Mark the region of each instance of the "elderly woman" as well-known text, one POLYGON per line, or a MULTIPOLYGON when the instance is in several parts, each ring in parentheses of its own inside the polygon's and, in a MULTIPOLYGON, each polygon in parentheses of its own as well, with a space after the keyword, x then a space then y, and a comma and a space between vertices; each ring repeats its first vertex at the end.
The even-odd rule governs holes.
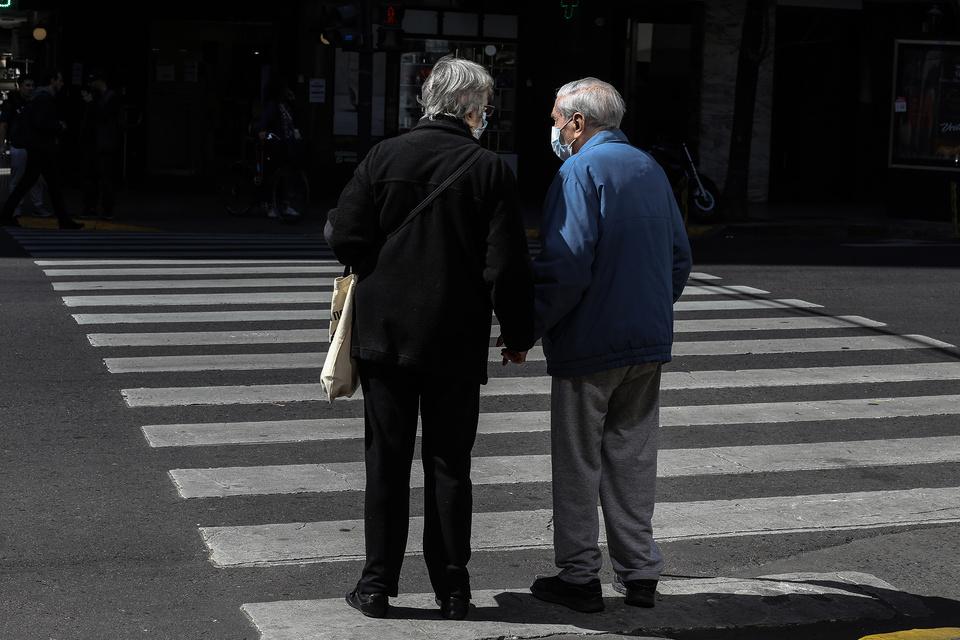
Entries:
POLYGON ((522 353, 533 345, 533 279, 520 212, 515 178, 507 164, 494 152, 483 150, 473 164, 416 217, 403 224, 413 210, 478 150, 493 86, 491 75, 477 63, 446 56, 437 62, 422 88, 423 118, 409 133, 378 143, 360 164, 328 217, 326 236, 338 259, 357 273, 352 356, 357 359, 365 411, 365 525, 366 563, 357 586, 347 594, 347 603, 369 617, 385 617, 390 595, 395 597, 408 536, 410 477, 419 412, 422 426, 421 453, 424 476, 423 553, 442 617, 461 620, 468 614, 470 594, 469 571, 472 499, 470 457, 478 426, 480 385, 486 382, 493 310, 497 315, 505 348, 522 353))

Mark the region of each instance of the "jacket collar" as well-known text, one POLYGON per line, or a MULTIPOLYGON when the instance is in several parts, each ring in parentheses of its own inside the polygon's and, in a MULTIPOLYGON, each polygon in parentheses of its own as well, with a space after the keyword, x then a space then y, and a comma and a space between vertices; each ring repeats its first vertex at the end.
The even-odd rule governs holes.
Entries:
POLYGON ((461 119, 456 118, 452 116, 439 116, 433 120, 423 117, 412 130, 442 130, 462 134, 473 139, 473 136, 469 126, 461 119))
POLYGON ((585 143, 575 155, 578 155, 596 145, 612 142, 630 143, 624 134, 619 128, 615 128, 598 132, 585 143))

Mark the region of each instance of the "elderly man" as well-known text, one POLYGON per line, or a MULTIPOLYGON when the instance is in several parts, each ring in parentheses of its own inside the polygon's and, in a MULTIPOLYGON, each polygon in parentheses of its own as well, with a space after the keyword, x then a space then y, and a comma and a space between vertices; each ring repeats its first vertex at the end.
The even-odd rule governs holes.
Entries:
MULTIPOLYGON (((682 218, 664 172, 647 154, 630 145, 618 127, 626 109, 622 97, 611 85, 591 77, 567 84, 558 91, 553 111, 552 146, 563 163, 549 190, 542 213, 541 252, 534 263, 536 278, 536 337, 542 337, 548 372, 552 377, 551 425, 555 561, 561 572, 553 577, 538 577, 530 589, 536 597, 586 613, 604 609, 598 572, 601 566, 597 499, 602 507, 616 590, 625 594, 628 606, 652 607, 663 562, 652 532, 659 422, 659 389, 662 363, 670 360, 673 337, 673 303, 680 297, 691 269, 691 254, 682 218)), ((523 357, 505 350, 503 355, 515 362, 523 357)))

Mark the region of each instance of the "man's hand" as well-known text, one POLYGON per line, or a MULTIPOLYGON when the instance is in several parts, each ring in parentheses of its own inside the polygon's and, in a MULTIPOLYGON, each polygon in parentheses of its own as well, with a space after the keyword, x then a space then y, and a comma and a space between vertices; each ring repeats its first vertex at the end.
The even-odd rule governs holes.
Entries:
MULTIPOLYGON (((515 351, 504 347, 501 351, 501 355, 503 358, 502 365, 505 366, 510 362, 518 365, 525 362, 527 351, 515 351)), ((497 338, 496 346, 500 347, 504 345, 504 341, 502 335, 497 338)))

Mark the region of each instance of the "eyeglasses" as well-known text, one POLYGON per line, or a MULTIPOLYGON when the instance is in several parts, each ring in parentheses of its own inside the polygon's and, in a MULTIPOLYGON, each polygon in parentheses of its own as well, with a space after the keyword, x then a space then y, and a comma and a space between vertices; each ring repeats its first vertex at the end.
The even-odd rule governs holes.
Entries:
POLYGON ((488 117, 491 117, 495 111, 495 106, 491 105, 484 105, 483 110, 483 114, 488 117))

